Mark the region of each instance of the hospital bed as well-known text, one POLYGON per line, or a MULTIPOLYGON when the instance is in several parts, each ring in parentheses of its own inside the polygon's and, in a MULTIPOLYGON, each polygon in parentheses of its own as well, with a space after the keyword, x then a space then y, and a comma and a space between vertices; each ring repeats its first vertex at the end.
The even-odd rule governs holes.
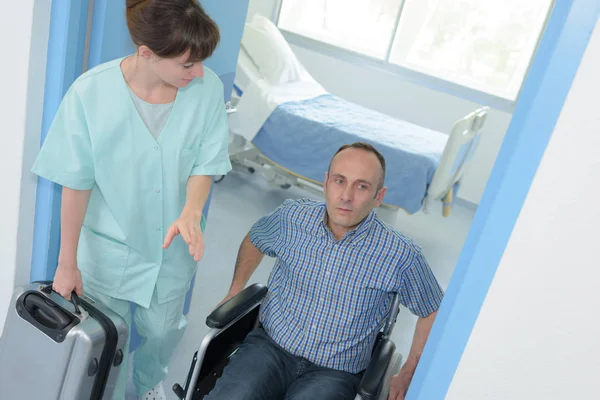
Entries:
MULTIPOLYGON (((233 167, 259 173, 271 184, 286 188, 293 185, 320 191, 331 158, 340 146, 357 141, 372 143, 384 156, 387 164, 384 205, 393 209, 402 209, 411 214, 421 211, 428 212, 440 201, 444 216, 448 216, 455 196, 470 160, 477 147, 488 111, 487 106, 477 109, 457 121, 446 134, 388 116, 352 103, 329 93, 307 72, 290 50, 283 48, 279 56, 292 66, 295 78, 282 82, 273 82, 260 64, 258 51, 246 37, 252 31, 247 24, 238 60, 232 100, 229 106, 230 142, 229 152, 233 167)), ((269 34, 262 37, 264 46, 272 36, 279 47, 287 46, 278 30, 272 26, 265 25, 269 34)), ((266 60, 270 62, 279 55, 271 50, 266 60)))
MULTIPOLYGON (((245 289, 213 311, 207 318, 206 322, 210 330, 203 339, 198 349, 193 356, 189 371, 184 385, 174 384, 173 391, 180 400, 200 400, 210 392, 239 346, 250 331, 258 326, 260 306, 267 293, 267 288, 260 284, 254 284, 245 289)), ((388 400, 389 384, 392 375, 399 371, 402 359, 390 337, 399 312, 400 302, 398 294, 395 294, 390 311, 384 324, 376 339, 369 364, 362 377, 355 400, 388 400)))

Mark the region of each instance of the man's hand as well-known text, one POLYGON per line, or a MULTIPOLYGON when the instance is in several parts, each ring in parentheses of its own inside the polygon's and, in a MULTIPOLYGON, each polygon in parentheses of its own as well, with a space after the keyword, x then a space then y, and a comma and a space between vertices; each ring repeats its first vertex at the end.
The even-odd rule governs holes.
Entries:
POLYGON ((239 293, 239 291, 230 291, 224 299, 219 303, 218 304, 215 308, 216 309, 229 300, 239 293))
POLYGON ((401 371, 397 374, 392 376, 390 384, 390 388, 388 400, 404 400, 410 383, 410 377, 408 377, 401 371))
POLYGON ((425 317, 419 317, 416 326, 411 349, 406 361, 399 372, 391 378, 389 396, 388 400, 404 400, 413 376, 424 348, 428 336, 437 313, 437 310, 425 317))
POLYGON ((204 245, 202 232, 200 226, 201 214, 183 212, 177 220, 172 224, 167 233, 163 245, 163 249, 168 248, 176 235, 181 234, 183 239, 189 246, 189 253, 193 256, 195 261, 197 262, 201 260, 204 252, 204 245))

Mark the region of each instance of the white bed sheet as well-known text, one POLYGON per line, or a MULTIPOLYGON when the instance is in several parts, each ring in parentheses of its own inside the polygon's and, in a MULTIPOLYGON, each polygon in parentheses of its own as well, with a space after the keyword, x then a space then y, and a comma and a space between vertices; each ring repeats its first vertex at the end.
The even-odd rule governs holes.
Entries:
POLYGON ((264 79, 242 46, 238 59, 234 84, 243 92, 236 107, 238 111, 229 118, 230 131, 252 141, 256 135, 278 105, 291 101, 298 101, 310 99, 328 92, 305 71, 300 81, 278 85, 272 85, 264 79))

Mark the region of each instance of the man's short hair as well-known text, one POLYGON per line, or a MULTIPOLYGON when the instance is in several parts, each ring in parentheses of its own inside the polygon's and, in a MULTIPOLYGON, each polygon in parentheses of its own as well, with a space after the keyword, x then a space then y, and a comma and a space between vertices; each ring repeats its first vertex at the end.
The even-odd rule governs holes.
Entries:
POLYGON ((329 165, 328 172, 330 172, 331 164, 336 155, 344 150, 351 148, 363 150, 371 153, 375 155, 378 159, 380 163, 382 171, 381 178, 378 184, 377 192, 384 186, 385 175, 386 171, 386 165, 384 156, 372 145, 368 143, 364 142, 355 142, 353 143, 344 145, 339 148, 332 158, 329 165))

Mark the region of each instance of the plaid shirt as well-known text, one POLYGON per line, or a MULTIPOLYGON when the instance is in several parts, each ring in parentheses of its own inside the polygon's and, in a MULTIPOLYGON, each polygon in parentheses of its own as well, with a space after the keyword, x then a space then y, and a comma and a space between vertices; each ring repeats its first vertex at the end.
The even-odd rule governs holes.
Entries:
POLYGON ((261 252, 277 259, 268 281, 269 291, 261 309, 261 321, 266 331, 273 340, 293 355, 300 356, 318 365, 357 374, 367 367, 375 340, 390 310, 394 293, 399 292, 401 303, 414 314, 424 317, 438 309, 443 293, 419 248, 409 239, 382 222, 373 212, 356 228, 337 241, 327 226, 325 203, 308 200, 288 200, 273 212, 260 219, 250 231, 250 240, 261 252))

